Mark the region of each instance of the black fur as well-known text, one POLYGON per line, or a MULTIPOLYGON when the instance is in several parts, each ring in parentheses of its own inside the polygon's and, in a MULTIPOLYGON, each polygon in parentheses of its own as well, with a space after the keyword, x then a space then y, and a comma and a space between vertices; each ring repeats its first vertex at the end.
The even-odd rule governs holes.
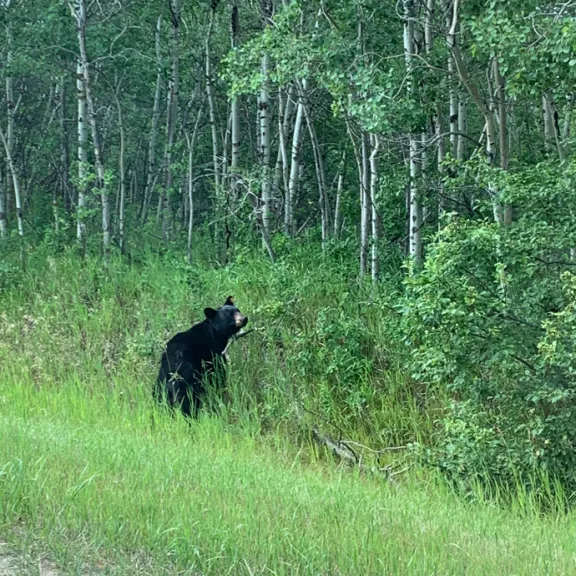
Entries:
POLYGON ((167 344, 161 359, 161 364, 154 391, 154 398, 159 401, 165 400, 171 408, 180 406, 185 416, 196 416, 202 404, 202 398, 205 392, 204 386, 205 378, 209 377, 213 382, 222 381, 225 375, 225 350, 230 338, 240 331, 248 322, 248 318, 242 315, 235 305, 232 297, 228 297, 224 305, 216 310, 209 308, 204 309, 206 319, 194 325, 187 331, 176 334, 167 344))

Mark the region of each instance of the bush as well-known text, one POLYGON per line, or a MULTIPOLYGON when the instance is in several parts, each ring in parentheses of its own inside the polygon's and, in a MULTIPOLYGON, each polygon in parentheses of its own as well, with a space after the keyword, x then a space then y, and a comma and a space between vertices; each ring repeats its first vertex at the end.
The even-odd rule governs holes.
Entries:
POLYGON ((509 227, 500 226, 489 221, 454 218, 439 235, 428 256, 424 270, 408 279, 403 304, 402 338, 413 350, 410 367, 414 377, 449 390, 453 402, 445 419, 436 445, 429 453, 430 459, 453 477, 468 479, 479 477, 511 485, 534 478, 534 472, 544 472, 561 479, 566 486, 576 488, 576 390, 574 353, 576 349, 576 279, 568 270, 573 265, 569 250, 576 245, 568 208, 576 199, 571 181, 575 166, 563 171, 545 164, 515 175, 493 174, 504 201, 516 202, 521 194, 523 210, 509 227))

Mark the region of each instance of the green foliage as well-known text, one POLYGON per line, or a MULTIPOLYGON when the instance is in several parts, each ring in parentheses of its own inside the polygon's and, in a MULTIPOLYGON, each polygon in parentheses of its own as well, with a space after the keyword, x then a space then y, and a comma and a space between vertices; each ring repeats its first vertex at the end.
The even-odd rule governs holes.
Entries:
MULTIPOLYGON (((571 487, 576 486, 574 450, 576 439, 576 401, 572 361, 575 350, 572 329, 574 297, 570 252, 575 240, 570 215, 564 207, 576 200, 571 186, 573 165, 559 169, 548 163, 514 174, 492 173, 492 184, 501 190, 501 198, 516 202, 521 195, 522 203, 514 223, 507 228, 482 220, 452 219, 439 235, 429 254, 424 270, 407 281, 406 297, 402 300, 404 341, 412 348, 411 367, 414 377, 436 386, 445 386, 454 399, 432 459, 454 477, 496 479, 513 486, 518 476, 528 482, 534 470, 547 470, 571 487)), ((478 184, 491 174, 478 172, 473 176, 478 184)))

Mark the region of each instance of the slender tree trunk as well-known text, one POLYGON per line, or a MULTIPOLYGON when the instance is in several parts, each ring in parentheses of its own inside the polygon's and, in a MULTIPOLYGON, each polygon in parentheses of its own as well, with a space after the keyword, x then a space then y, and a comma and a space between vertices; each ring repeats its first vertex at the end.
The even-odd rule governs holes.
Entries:
POLYGON ((363 278, 367 272, 368 260, 369 237, 370 215, 370 198, 369 194, 370 180, 370 171, 369 144, 367 135, 363 132, 361 138, 361 178, 360 195, 361 217, 360 244, 360 277, 363 278))
POLYGON ((561 139, 562 138, 559 125, 558 114, 555 108, 552 95, 548 92, 543 95, 542 100, 543 105, 544 127, 546 147, 550 151, 556 150, 562 163, 565 159, 565 155, 561 139))
POLYGON ((5 207, 6 203, 5 198, 5 191, 3 175, 0 169, 0 238, 6 238, 7 234, 7 221, 5 207))
POLYGON ((122 110, 118 94, 120 90, 120 83, 118 83, 115 93, 115 97, 118 117, 118 126, 120 138, 119 161, 119 182, 120 192, 118 216, 119 228, 119 245, 121 253, 124 254, 125 250, 125 197, 126 193, 125 178, 125 131, 122 110))
POLYGON ((421 174, 421 152, 418 139, 414 135, 410 135, 410 184, 409 207, 409 253, 416 267, 422 266, 422 239, 421 235, 422 221, 422 206, 420 190, 418 186, 421 174))
POLYGON ((193 158, 195 142, 197 137, 199 127, 203 112, 203 105, 201 104, 199 108, 192 134, 185 132, 188 149, 188 202, 189 206, 188 217, 187 261, 190 265, 192 261, 193 237, 194 209, 194 174, 193 176, 194 163, 193 158))
POLYGON ((165 179, 162 236, 166 240, 170 239, 172 233, 173 219, 172 207, 174 192, 172 189, 173 185, 173 173, 172 168, 176 126, 176 119, 178 111, 179 85, 179 37, 180 15, 180 0, 171 0, 170 6, 172 27, 171 30, 172 39, 171 44, 172 56, 171 75, 168 94, 167 116, 166 125, 167 140, 165 156, 165 179))
MULTIPOLYGON (((505 84, 505 80, 500 73, 498 60, 496 56, 493 60, 493 71, 498 105, 499 131, 500 165, 501 170, 508 171, 509 167, 509 148, 508 125, 508 115, 506 99, 505 84)), ((512 221, 512 206, 506 205, 503 210, 503 214, 504 224, 509 225, 512 221)))
POLYGON ((333 234, 335 239, 340 238, 341 224, 341 200, 343 191, 344 177, 346 162, 346 150, 344 149, 339 167, 337 178, 337 183, 336 198, 334 212, 334 225, 333 234))
POLYGON ((290 167, 288 158, 287 141, 289 130, 289 126, 294 108, 294 85, 291 85, 286 95, 286 99, 283 98, 283 90, 281 87, 278 92, 279 111, 278 116, 278 140, 279 140, 275 171, 274 190, 279 191, 281 187, 284 195, 284 202, 286 202, 289 184, 289 171, 290 167))
POLYGON ((262 225, 268 235, 270 235, 271 227, 271 193, 270 170, 270 117, 269 78, 269 56, 266 52, 262 58, 261 70, 263 79, 259 99, 260 135, 260 143, 261 145, 260 156, 262 168, 262 225))
POLYGON ((210 21, 205 43, 205 67, 206 89, 209 113, 209 120, 211 128, 212 138, 212 151, 213 161, 214 179, 217 195, 220 190, 220 174, 218 152, 219 146, 218 141, 216 121, 216 116, 211 64, 210 51, 210 44, 214 23, 214 19, 215 13, 213 8, 210 13, 210 21))
POLYGON ((456 157, 460 163, 466 159, 466 140, 465 135, 467 131, 467 112, 465 99, 461 97, 458 101, 458 110, 457 127, 458 133, 456 141, 456 157))
POLYGON ((328 239, 330 226, 329 221, 329 206, 326 189, 326 181, 323 160, 315 129, 314 125, 307 107, 304 107, 305 116, 311 140, 315 164, 317 178, 317 182, 319 190, 319 204, 321 216, 321 223, 322 245, 323 251, 326 247, 326 243, 328 239))
POLYGON ((372 151, 370 155, 370 194, 371 216, 371 242, 372 246, 371 259, 371 276, 373 282, 377 282, 379 277, 380 271, 378 247, 379 241, 378 216, 377 208, 378 178, 378 156, 380 148, 380 141, 377 135, 372 134, 370 138, 371 139, 372 151))
POLYGON ((103 250, 106 257, 110 247, 111 235, 111 220, 109 196, 105 184, 105 172, 99 133, 98 129, 96 109, 92 93, 89 62, 87 53, 85 32, 87 23, 86 14, 86 7, 85 0, 76 0, 76 5, 75 16, 78 27, 78 40, 83 73, 84 86, 92 136, 97 177, 96 182, 101 196, 102 214, 103 250))
MULTIPOLYGON (((458 12, 460 0, 454 0, 451 29, 448 34, 449 42, 458 74, 460 79, 483 116, 485 121, 486 141, 486 152, 488 165, 493 167, 495 156, 495 145, 496 133, 494 113, 491 107, 487 105, 475 83, 470 79, 456 39, 455 32, 458 26, 458 12)), ((507 219, 506 212, 498 197, 498 192, 491 184, 489 191, 491 195, 495 221, 501 224, 505 224, 507 219)))
POLYGON ((441 104, 437 101, 436 108, 435 126, 436 136, 438 140, 437 151, 437 166, 440 177, 439 192, 440 197, 438 203, 438 228, 441 224, 440 220, 440 216, 444 209, 445 205, 445 195, 443 179, 444 175, 444 168, 443 164, 445 160, 445 140, 442 135, 444 132, 442 112, 441 104))
MULTIPOLYGON (((456 92, 455 84, 456 74, 453 55, 450 53, 447 59, 449 90, 449 108, 450 154, 452 158, 456 159, 458 152, 458 135, 459 101, 456 92)), ((449 8, 450 0, 443 0, 443 9, 446 14, 446 26, 449 30, 452 23, 449 8)), ((450 51, 452 47, 452 36, 448 33, 446 37, 446 42, 450 51)))
POLYGON ((298 104, 295 122, 293 130, 293 134, 291 150, 291 161, 288 191, 286 195, 285 206, 285 232, 289 235, 293 235, 294 231, 294 208, 298 187, 300 171, 300 158, 303 139, 303 129, 305 100, 308 83, 306 79, 303 79, 301 88, 298 92, 298 104))
POLYGON ((2 129, 0 127, 0 138, 4 147, 9 171, 11 175, 12 179, 15 200, 16 208, 18 231, 20 237, 24 236, 23 216, 22 211, 20 188, 18 174, 12 155, 12 152, 9 146, 7 138, 2 129))
POLYGON ((60 134, 60 151, 61 193, 60 195, 66 212, 70 211, 71 205, 70 164, 67 117, 65 79, 64 75, 60 78, 59 92, 60 108, 59 112, 60 134))
MULTIPOLYGON (((422 218, 422 199, 418 186, 421 173, 421 150, 418 137, 414 134, 409 134, 409 164, 410 176, 409 199, 409 253, 416 267, 420 267, 422 263, 422 238, 421 234, 422 218)), ((404 16, 404 30, 403 34, 404 50, 407 74, 407 89, 413 99, 415 88, 413 75, 414 45, 414 20, 413 11, 414 5, 413 0, 403 0, 404 16)))
POLYGON ((152 120, 148 146, 147 162, 146 169, 146 181, 144 191, 141 215, 141 222, 145 223, 148 214, 148 210, 153 192, 153 184, 156 178, 155 174, 156 156, 156 143, 160 113, 160 104, 162 85, 161 52, 161 32, 162 16, 159 16, 157 20, 155 36, 156 59, 157 65, 157 75, 152 114, 152 120))
MULTIPOLYGON (((16 105, 14 98, 13 80, 12 76, 7 75, 5 80, 6 94, 7 121, 6 134, 5 133, 8 148, 11 154, 13 154, 14 148, 15 121, 16 105)), ((9 15, 7 15, 8 21, 6 25, 6 64, 9 70, 13 60, 12 45, 12 28, 9 19, 9 15)), ((15 193, 13 181, 8 178, 7 183, 8 195, 5 209, 7 213, 10 200, 10 196, 15 193)), ((6 175, 11 174, 11 171, 8 158, 8 154, 6 154, 6 175)), ((6 10, 10 7, 11 1, 6 2, 6 10)))
POLYGON ((77 151, 78 169, 78 189, 77 212, 77 240, 81 244, 83 253, 85 250, 86 237, 85 211, 87 199, 88 154, 88 140, 87 115, 86 94, 84 84, 84 75, 82 62, 78 60, 77 67, 77 101, 78 105, 77 114, 77 123, 78 145, 77 151))
POLYGON ((227 188, 228 181, 229 157, 228 151, 231 138, 232 116, 231 110, 229 115, 227 112, 227 118, 226 129, 224 135, 222 147, 221 175, 221 179, 223 190, 227 188))
MULTIPOLYGON (((238 169, 240 149, 240 116, 238 96, 233 96, 231 103, 231 169, 231 193, 234 198, 237 192, 238 169)), ((237 0, 233 0, 231 19, 231 37, 232 51, 237 50, 238 46, 239 22, 239 15, 238 11, 237 0)))
POLYGON ((554 135, 553 120, 551 106, 549 97, 550 96, 546 93, 542 95, 542 106, 544 125, 544 135, 546 148, 549 152, 554 150, 554 135))

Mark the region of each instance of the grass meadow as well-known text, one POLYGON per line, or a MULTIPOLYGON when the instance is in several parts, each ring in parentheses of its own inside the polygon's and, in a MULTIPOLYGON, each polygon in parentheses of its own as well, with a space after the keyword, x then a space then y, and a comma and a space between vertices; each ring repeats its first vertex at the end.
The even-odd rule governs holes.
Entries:
POLYGON ((360 575, 381 574, 442 575, 535 575, 576 573, 576 517, 559 503, 544 514, 526 492, 519 492, 505 507, 476 490, 457 496, 433 471, 421 469, 404 450, 391 452, 390 462, 411 468, 393 483, 340 466, 311 441, 305 427, 308 420, 337 426, 345 436, 375 447, 403 446, 415 441, 432 441, 442 393, 420 387, 400 370, 388 336, 395 319, 385 317, 376 297, 332 270, 304 274, 307 262, 282 263, 272 273, 259 261, 222 270, 189 269, 177 260, 149 255, 136 265, 112 261, 105 269, 99 260, 80 261, 68 254, 50 257, 31 255, 27 274, 6 268, 0 288, 0 536, 21 556, 37 550, 50 555, 66 574, 360 575), (230 293, 258 331, 233 345, 227 397, 192 424, 168 416, 152 404, 150 393, 162 345, 170 335, 200 318, 202 307, 216 305, 230 293))

